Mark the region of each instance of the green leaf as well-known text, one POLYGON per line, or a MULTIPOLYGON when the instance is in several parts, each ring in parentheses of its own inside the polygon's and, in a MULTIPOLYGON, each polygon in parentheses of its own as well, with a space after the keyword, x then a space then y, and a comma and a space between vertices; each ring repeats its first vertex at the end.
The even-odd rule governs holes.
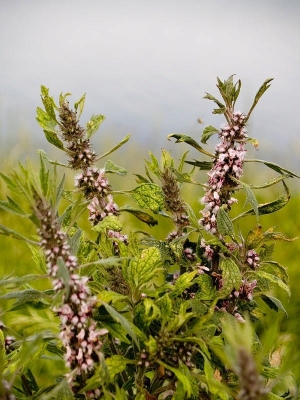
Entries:
POLYGON ((105 165, 104 168, 106 173, 115 173, 121 176, 125 176, 127 174, 127 170, 122 167, 119 166, 114 163, 113 161, 109 160, 108 160, 105 165))
POLYGON ((132 208, 128 206, 124 207, 119 209, 120 212, 127 212, 133 215, 138 219, 143 222, 144 222, 149 226, 151 227, 157 225, 158 223, 158 221, 149 214, 145 212, 138 209, 132 208))
POLYGON ((45 159, 42 155, 42 153, 40 153, 40 169, 39 173, 40 181, 41 186, 43 195, 46 196, 48 192, 49 178, 49 170, 46 169, 45 163, 45 159))
POLYGON ((252 105, 245 120, 245 124, 247 122, 253 110, 257 104, 259 100, 265 92, 270 86, 270 82, 275 78, 267 78, 259 89, 255 97, 252 105))
POLYGON ((274 297, 263 294, 263 295, 260 296, 263 301, 270 307, 268 308, 275 310, 277 313, 279 309, 283 311, 286 315, 288 318, 288 315, 280 300, 274 297))
POLYGON ((171 156, 169 152, 168 152, 164 149, 162 149, 161 162, 162 171, 163 170, 169 168, 174 168, 174 160, 171 156))
POLYGON ((207 94, 204 97, 204 99, 208 99, 214 101, 221 109, 226 107, 225 106, 225 105, 220 102, 220 101, 210 94, 209 93, 205 93, 207 94))
POLYGON ((12 199, 8 196, 7 197, 8 201, 6 201, 0 200, 0 209, 7 211, 22 217, 27 217, 30 215, 23 210, 19 204, 18 204, 12 199))
POLYGON ((186 374, 186 370, 182 371, 176 368, 172 367, 160 360, 157 360, 157 363, 166 369, 174 373, 179 382, 183 385, 184 392, 187 396, 189 398, 192 394, 193 392, 191 375, 187 373, 186 374))
POLYGON ((29 243, 37 245, 39 243, 29 239, 17 232, 0 224, 0 234, 4 234, 4 235, 12 237, 16 239, 23 240, 29 243))
POLYGON ((199 230, 199 221, 197 217, 194 212, 195 211, 191 208, 189 204, 185 203, 184 205, 186 209, 188 215, 189 221, 189 225, 196 229, 197 230, 199 230))
POLYGON ((258 203, 255 196, 250 187, 250 186, 243 182, 239 181, 239 184, 242 185, 243 189, 245 190, 246 196, 246 200, 244 206, 245 207, 248 203, 251 205, 254 212, 258 219, 259 214, 258 209, 258 203))
POLYGON ((260 185, 248 185, 253 189, 260 189, 269 187, 274 185, 285 179, 289 178, 291 176, 286 174, 285 174, 276 177, 260 185))
POLYGON ((93 115, 89 121, 87 123, 86 130, 86 134, 87 138, 89 138, 97 131, 101 124, 105 119, 105 116, 100 114, 98 115, 93 115))
POLYGON ((227 297, 235 288, 235 290, 239 290, 242 282, 241 274, 239 268, 233 260, 229 258, 222 258, 220 264, 220 268, 222 271, 222 279, 223 285, 217 294, 221 297, 227 297))
POLYGON ((51 131, 44 130, 44 133, 47 140, 50 144, 52 144, 56 147, 62 150, 64 150, 64 147, 62 141, 58 138, 57 134, 51 131))
POLYGON ((68 269, 62 257, 58 257, 57 262, 58 269, 57 272, 57 279, 61 279, 63 282, 67 298, 69 297, 70 287, 70 274, 68 269))
MULTIPOLYGON (((281 209, 282 208, 289 202, 290 198, 290 194, 289 190, 287 186, 283 180, 284 192, 280 197, 279 197, 275 200, 271 202, 258 205, 258 211, 259 215, 270 214, 275 212, 281 209)), ((246 216, 253 215, 256 213, 253 211, 255 210, 251 209, 243 213, 232 219, 232 221, 235 221, 246 216)))
POLYGON ((122 225, 118 217, 114 215, 108 215, 99 223, 91 229, 99 233, 105 232, 108 230, 112 230, 118 232, 120 232, 122 229, 122 225))
MULTIPOLYGON (((47 275, 29 274, 30 275, 25 275, 20 277, 6 278, 1 278, 0 281, 0 286, 15 286, 23 284, 25 284, 28 282, 34 281, 45 278, 48 278, 47 275)), ((16 294, 15 294, 15 296, 19 296, 16 294)), ((14 293, 19 293, 20 292, 16 292, 14 293)))
POLYGON ((129 284, 130 284, 137 288, 141 289, 145 284, 151 281, 154 276, 156 276, 161 266, 161 258, 160 253, 158 249, 154 247, 151 247, 143 250, 138 258, 131 261, 127 270, 125 273, 129 284))
POLYGON ((36 119, 37 121, 44 131, 46 138, 48 141, 50 143, 61 149, 64 149, 63 144, 60 140, 57 135, 57 131, 55 130, 57 123, 58 122, 54 119, 46 112, 39 107, 37 107, 37 115, 36 119))
POLYGON ((192 138, 189 136, 183 134, 177 133, 172 133, 167 136, 168 140, 173 137, 177 140, 176 141, 175 143, 184 142, 188 144, 198 150, 198 151, 211 157, 214 158, 215 156, 204 149, 192 138))
POLYGON ((262 160, 256 159, 246 159, 245 162, 255 162, 262 163, 269 167, 271 169, 272 169, 281 174, 286 174, 290 177, 295 177, 300 178, 300 176, 274 163, 262 160))
POLYGON ((202 134, 201 142, 205 144, 206 144, 208 139, 214 134, 219 132, 219 130, 211 125, 209 125, 205 127, 202 134))
POLYGON ((209 275, 205 274, 201 274, 195 279, 195 283, 197 283, 200 287, 199 291, 197 293, 196 298, 202 300, 206 301, 209 300, 213 300, 216 296, 216 290, 212 279, 209 275))
POLYGON ((56 107, 55 103, 52 97, 49 96, 49 89, 42 85, 41 86, 41 96, 43 104, 47 113, 51 118, 52 119, 56 121, 56 117, 55 110, 54 110, 56 107))
POLYGON ((77 115, 77 119, 80 119, 81 115, 83 111, 86 97, 86 94, 84 94, 74 105, 74 107, 77 113, 79 107, 79 113, 77 115))
POLYGON ((277 284, 281 289, 282 289, 290 296, 291 294, 289 286, 276 276, 274 275, 261 270, 257 270, 259 271, 255 271, 255 274, 260 277, 267 280, 268 282, 277 284))
POLYGON ((44 255, 41 253, 40 248, 35 247, 28 243, 27 244, 30 249, 32 254, 32 258, 34 262, 37 267, 43 274, 48 274, 46 262, 44 255))
POLYGON ((212 168, 213 164, 212 162, 200 161, 195 160, 193 161, 184 161, 188 164, 193 165, 197 167, 201 170, 210 170, 212 168))
POLYGON ((173 291, 170 294, 171 297, 176 297, 181 294, 182 294, 183 291, 193 285, 196 282, 193 282, 194 277, 198 274, 198 271, 193 271, 191 272, 186 272, 179 276, 174 285, 173 291))
MULTIPOLYGON (((102 301, 106 303, 110 303, 115 304, 113 303, 123 301, 128 299, 128 297, 119 293, 113 291, 105 290, 106 291, 101 291, 101 292, 97 294, 97 298, 102 301)), ((92 283, 91 281, 90 283, 92 283)))
POLYGON ((125 329, 128 335, 132 338, 136 345, 139 350, 139 343, 136 335, 132 328, 132 327, 128 320, 124 317, 116 310, 111 306, 103 301, 99 300, 100 304, 102 304, 113 319, 125 329))
POLYGON ((113 381, 115 376, 125 370, 127 366, 127 364, 134 364, 135 362, 131 360, 127 359, 120 355, 112 355, 111 357, 107 358, 106 358, 105 362, 109 372, 111 382, 113 381))
MULTIPOLYGON (((159 163, 156 157, 150 152, 149 151, 150 158, 151 156, 151 161, 145 160, 145 162, 147 167, 145 167, 146 169, 146 173, 149 179, 150 179, 150 175, 148 169, 159 178, 160 178, 162 173, 160 168, 159 163)), ((151 181, 152 182, 153 182, 152 178, 151 181)))
POLYGON ((98 159, 101 159, 114 152, 115 151, 128 141, 131 135, 126 135, 119 143, 110 150, 99 157, 98 159))
POLYGON ((143 209, 149 209, 155 213, 157 213, 163 209, 164 205, 164 194, 159 186, 155 184, 149 184, 146 183, 139 185, 134 189, 129 192, 131 196, 139 206, 143 209))
POLYGON ((234 236, 234 228, 231 220, 227 212, 221 207, 218 212, 217 215, 217 227, 220 234, 226 236, 224 235, 234 236))
POLYGON ((58 205, 61 199, 63 192, 65 180, 65 174, 63 174, 62 178, 58 185, 56 189, 56 197, 55 202, 56 200, 56 205, 58 205))

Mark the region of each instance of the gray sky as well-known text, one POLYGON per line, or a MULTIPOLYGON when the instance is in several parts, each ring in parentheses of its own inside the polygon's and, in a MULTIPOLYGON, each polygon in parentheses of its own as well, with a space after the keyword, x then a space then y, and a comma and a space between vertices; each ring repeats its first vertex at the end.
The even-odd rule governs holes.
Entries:
POLYGON ((56 98, 60 92, 73 92, 71 103, 75 102, 83 93, 87 93, 85 121, 93 114, 102 113, 107 119, 97 135, 114 134, 118 139, 132 132, 132 142, 140 144, 150 140, 150 147, 156 144, 159 148, 166 146, 165 136, 172 132, 180 132, 192 135, 196 139, 200 138, 202 128, 208 124, 218 126, 223 120, 210 114, 214 104, 202 98, 206 91, 217 95, 216 76, 224 79, 233 74, 242 79, 243 87, 238 108, 247 113, 257 89, 266 78, 275 77, 274 82, 257 107, 249 126, 250 134, 260 141, 262 147, 271 146, 287 152, 292 145, 294 154, 289 162, 295 164, 299 151, 298 96, 300 92, 300 0, 184 0, 180 1, 156 0, 147 1, 139 0, 80 0, 0 0, 0 141, 5 145, 22 129, 34 137, 44 137, 35 121, 35 109, 40 103, 39 93, 41 84, 49 87, 52 95, 56 98), (196 123, 199 116, 205 121, 203 127, 196 123))

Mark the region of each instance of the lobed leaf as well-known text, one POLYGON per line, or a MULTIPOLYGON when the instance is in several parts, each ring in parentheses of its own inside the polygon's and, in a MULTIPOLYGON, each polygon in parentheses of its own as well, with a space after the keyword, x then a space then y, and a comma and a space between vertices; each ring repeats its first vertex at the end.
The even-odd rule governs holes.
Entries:
MULTIPOLYGON (((282 208, 289 202, 290 198, 290 193, 288 188, 286 184, 282 181, 284 188, 284 193, 275 200, 271 202, 258 205, 258 214, 261 215, 273 213, 281 209, 282 208)), ((232 221, 235 221, 246 216, 253 215, 256 213, 253 211, 255 210, 251 209, 243 213, 232 219, 232 221)))
POLYGON ((113 161, 109 160, 105 163, 105 164, 104 168, 106 173, 115 173, 121 176, 125 176, 127 174, 127 170, 122 167, 119 166, 114 163, 113 161))
POLYGON ((219 132, 219 129, 216 128, 211 125, 209 125, 205 127, 202 134, 201 142, 204 144, 206 144, 208 139, 213 135, 219 132))

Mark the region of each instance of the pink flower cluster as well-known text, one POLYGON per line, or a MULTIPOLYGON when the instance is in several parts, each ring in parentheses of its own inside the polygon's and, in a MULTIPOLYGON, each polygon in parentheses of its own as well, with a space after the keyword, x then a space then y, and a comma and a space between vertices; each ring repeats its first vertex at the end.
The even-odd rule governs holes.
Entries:
POLYGON ((105 176, 105 169, 92 168, 87 168, 81 173, 75 177, 75 186, 83 191, 84 194, 87 199, 91 200, 88 206, 90 217, 89 215, 89 219, 93 225, 95 225, 102 221, 106 216, 111 215, 119 215, 117 204, 114 202, 113 197, 110 193, 111 188, 108 180, 105 176))
POLYGON ((71 250, 66 235, 61 229, 57 218, 51 206, 49 206, 41 198, 37 202, 37 215, 40 221, 40 227, 38 231, 41 238, 41 246, 46 257, 49 274, 53 280, 54 289, 58 291, 64 290, 62 298, 62 305, 58 306, 53 309, 59 316, 61 321, 60 338, 66 350, 65 359, 67 366, 72 370, 68 377, 71 385, 76 389, 76 380, 79 375, 93 373, 95 366, 100 358, 100 350, 102 346, 102 341, 98 338, 108 332, 104 329, 98 329, 95 322, 92 317, 92 311, 95 304, 95 298, 90 295, 87 277, 79 276, 76 272, 78 267, 77 262, 77 258, 71 254, 71 250), (61 260, 69 273, 62 276, 59 265, 61 260))
POLYGON ((231 119, 231 123, 220 128, 219 136, 222 142, 217 145, 215 149, 215 158, 212 169, 208 173, 209 177, 208 184, 209 188, 200 202, 206 206, 202 212, 203 217, 199 221, 205 230, 213 234, 217 233, 217 214, 221 206, 225 205, 229 209, 237 201, 232 195, 236 184, 229 176, 239 179, 243 173, 243 163, 246 152, 244 147, 247 137, 247 133, 245 127, 245 122, 246 116, 240 112, 235 112, 231 119))
POLYGON ((248 250, 246 254, 246 261, 250 266, 253 269, 257 269, 259 267, 260 259, 259 255, 253 250, 248 250))

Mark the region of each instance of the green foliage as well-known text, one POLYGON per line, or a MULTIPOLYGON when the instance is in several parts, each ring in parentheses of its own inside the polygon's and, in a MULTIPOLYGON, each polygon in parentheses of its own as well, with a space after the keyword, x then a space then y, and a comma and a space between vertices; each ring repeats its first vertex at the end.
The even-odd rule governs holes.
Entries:
POLYGON ((266 230, 261 227, 263 218, 283 209, 291 199, 286 180, 300 176, 276 164, 261 160, 244 159, 245 145, 258 143, 245 134, 245 124, 260 98, 269 87, 272 79, 267 79, 260 88, 247 115, 235 113, 234 108, 241 89, 241 81, 230 77, 223 82, 219 78, 217 84, 222 100, 208 93, 204 96, 218 105, 213 114, 223 114, 229 127, 220 130, 210 125, 204 128, 200 143, 205 144, 216 133, 222 141, 221 149, 211 153, 188 135, 173 133, 168 136, 195 149, 210 160, 188 160, 186 151, 177 164, 169 152, 163 149, 160 160, 150 153, 150 160, 145 161, 145 176, 135 173, 137 184, 133 189, 112 190, 106 175, 126 176, 127 170, 108 159, 102 169, 95 167, 96 162, 114 152, 129 140, 129 135, 101 156, 92 153, 90 139, 106 118, 102 115, 93 115, 83 129, 78 123, 85 104, 85 94, 74 105, 74 111, 70 110, 66 99, 70 94, 61 95, 57 106, 47 88, 41 86, 41 96, 44 109, 37 107, 37 120, 49 142, 67 154, 69 164, 50 160, 47 154, 40 149, 38 170, 29 162, 7 175, 1 172, 1 176, 11 193, 0 204, 1 213, 8 213, 22 221, 28 221, 36 230, 33 234, 1 224, 0 233, 26 243, 33 264, 28 274, 18 270, 0 278, 1 321, 0 328, 0 397, 33 400, 95 398, 125 400, 195 399, 222 400, 245 399, 251 384, 257 399, 287 398, 288 391, 296 393, 295 383, 281 386, 277 383, 291 373, 283 354, 290 352, 286 339, 264 327, 264 321, 278 313, 283 319, 287 314, 286 306, 278 297, 279 290, 291 296, 286 268, 274 259, 274 242, 287 243, 294 241, 272 227, 266 230), (242 167, 248 162, 263 164, 278 175, 257 185, 243 181, 242 167), (260 203, 254 191, 268 189, 282 182, 284 193, 275 200, 260 203), (201 199, 205 206, 199 220, 197 207, 189 195, 184 199, 182 188, 188 184, 201 199), (246 211, 234 216, 234 194, 244 192, 246 211), (114 195, 129 195, 132 204, 116 206, 114 195), (200 182, 194 176, 199 170, 210 171, 208 182, 200 182), (69 186, 70 169, 78 170, 76 188, 69 186), (132 217, 144 226, 143 230, 126 229, 132 217), (90 358, 90 368, 84 367, 83 356, 88 345, 90 358), (243 229, 244 216, 253 217, 251 229, 243 229), (172 226, 172 231, 166 235, 166 226, 172 226), (68 168, 66 174, 61 173, 61 168, 68 168), (85 223, 88 211, 90 224, 85 223), (232 137, 221 136, 228 131, 232 137))

